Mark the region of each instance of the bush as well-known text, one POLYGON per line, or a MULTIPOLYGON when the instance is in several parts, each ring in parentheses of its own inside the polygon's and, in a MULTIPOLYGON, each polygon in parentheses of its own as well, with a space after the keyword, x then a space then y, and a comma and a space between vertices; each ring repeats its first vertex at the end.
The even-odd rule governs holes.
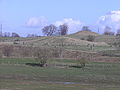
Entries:
POLYGON ((87 59, 84 57, 80 57, 82 58, 77 59, 77 66, 81 66, 79 67, 84 68, 87 62, 87 59))
POLYGON ((88 59, 89 61, 91 57, 90 54, 81 53, 81 54, 76 53, 76 58, 75 58, 77 63, 77 67, 84 68, 86 64, 88 61, 88 59))
POLYGON ((4 56, 9 57, 12 55, 13 50, 13 46, 9 45, 11 46, 8 45, 6 45, 2 48, 2 52, 4 56))
POLYGON ((81 40, 85 40, 85 38, 81 38, 81 40))
POLYGON ((40 48, 36 49, 35 55, 35 59, 38 61, 40 66, 43 67, 47 62, 47 61, 51 56, 51 51, 50 53, 49 49, 45 48, 40 48))
POLYGON ((39 63, 40 68, 41 67, 45 67, 43 66, 47 63, 47 59, 40 58, 36 58, 36 59, 39 63))
POLYGON ((95 36, 91 35, 90 34, 87 38, 87 41, 89 41, 93 42, 95 40, 95 36))

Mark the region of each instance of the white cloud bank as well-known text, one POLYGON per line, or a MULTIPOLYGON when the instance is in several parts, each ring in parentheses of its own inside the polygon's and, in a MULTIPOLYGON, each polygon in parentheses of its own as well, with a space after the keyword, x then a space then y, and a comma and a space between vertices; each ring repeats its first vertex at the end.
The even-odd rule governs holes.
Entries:
POLYGON ((108 26, 113 29, 111 30, 115 32, 118 30, 116 29, 120 29, 120 11, 111 11, 109 12, 105 15, 100 17, 97 22, 97 26, 98 24, 100 28, 101 26, 101 32, 105 32, 103 31, 106 25, 107 26, 108 26))
MULTIPOLYGON (((58 27, 59 25, 66 24, 68 25, 69 29, 68 33, 74 33, 78 31, 80 31, 81 27, 83 24, 83 23, 78 20, 74 20, 71 18, 66 18, 60 21, 58 21, 51 23, 58 27)), ((33 17, 29 18, 25 24, 25 26, 32 28, 40 28, 40 29, 47 25, 49 25, 48 22, 48 21, 45 17, 41 16, 43 17, 33 17)))
MULTIPOLYGON (((104 29, 107 25, 108 26, 113 29, 112 30, 112 31, 117 32, 118 29, 120 29, 120 11, 111 11, 109 12, 105 15, 100 17, 97 22, 95 26, 99 26, 100 32, 101 33, 105 32, 104 31, 104 29)), ((86 24, 84 24, 79 20, 75 20, 71 18, 66 18, 60 21, 56 21, 52 23, 53 22, 50 22, 58 27, 60 25, 64 24, 64 23, 68 25, 69 29, 69 33, 68 31, 69 35, 70 33, 74 33, 81 30, 81 27, 86 24)), ((47 17, 41 16, 39 17, 33 17, 29 18, 25 24, 25 26, 30 27, 36 28, 40 28, 40 29, 47 25, 49 25, 48 21, 49 20, 45 18, 47 17)))
POLYGON ((25 24, 25 26, 30 27, 37 28, 41 28, 47 25, 48 23, 47 17, 46 19, 44 16, 39 16, 41 17, 33 17, 29 18, 25 24))
POLYGON ((78 31, 80 31, 81 27, 83 24, 83 23, 78 20, 74 20, 71 18, 66 18, 61 21, 56 21, 54 24, 57 26, 64 24, 67 24, 69 28, 69 29, 68 33, 74 33, 78 31))

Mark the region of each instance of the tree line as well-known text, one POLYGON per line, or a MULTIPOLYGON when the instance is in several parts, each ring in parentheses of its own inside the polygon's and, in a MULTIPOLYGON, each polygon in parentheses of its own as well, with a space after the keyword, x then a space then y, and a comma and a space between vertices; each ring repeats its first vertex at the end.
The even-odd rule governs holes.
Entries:
MULTIPOLYGON (((51 24, 42 28, 42 33, 46 36, 56 36, 67 35, 68 31, 68 25, 66 24, 61 25, 58 27, 54 26, 56 25, 51 24)), ((6 33, 0 33, 0 37, 20 37, 20 35, 19 34, 14 32, 12 33, 8 32, 4 32, 6 33)), ((41 37, 36 34, 29 34, 25 37, 41 37)))
POLYGON ((7 32, 3 33, 0 33, 0 37, 20 37, 20 35, 14 32, 13 33, 7 32))
MULTIPOLYGON (((44 36, 58 36, 67 35, 68 34, 68 30, 69 28, 67 24, 63 24, 59 26, 58 27, 53 24, 49 24, 51 25, 44 26, 42 29, 42 34, 43 32, 44 36)), ((120 29, 117 30, 116 34, 114 34, 116 33, 111 30, 113 29, 108 26, 105 26, 104 30, 103 35, 113 35, 120 36, 120 29)), ((0 37, 21 37, 18 33, 12 32, 14 33, 6 32, 4 33, 0 33, 0 37)), ((91 31, 89 28, 89 26, 83 26, 81 30, 82 31, 91 31)), ((25 37, 41 37, 39 35, 35 34, 29 34, 25 37)))
POLYGON ((120 36, 120 29, 117 30, 116 34, 114 34, 116 33, 111 30, 113 29, 108 26, 105 26, 104 31, 104 33, 102 34, 107 35, 113 35, 120 36))
POLYGON ((67 35, 68 31, 68 25, 66 24, 61 25, 58 27, 54 26, 56 25, 50 24, 52 25, 45 26, 42 30, 43 34, 47 36, 56 36, 67 35))

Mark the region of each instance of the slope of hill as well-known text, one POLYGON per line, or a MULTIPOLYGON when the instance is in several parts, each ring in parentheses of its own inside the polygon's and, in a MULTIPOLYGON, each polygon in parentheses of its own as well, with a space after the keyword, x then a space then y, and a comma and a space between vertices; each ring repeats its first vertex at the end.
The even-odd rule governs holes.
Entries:
POLYGON ((88 31, 79 31, 79 32, 66 36, 69 37, 79 39, 86 40, 89 35, 91 35, 95 37, 95 42, 104 42, 108 44, 113 44, 116 37, 117 36, 111 35, 101 35, 94 32, 88 31))
POLYGON ((68 37, 80 39, 86 39, 87 36, 91 35, 95 36, 99 36, 100 35, 94 32, 88 31, 79 31, 79 32, 69 35, 68 36, 68 37))
POLYGON ((78 45, 93 45, 94 44, 96 46, 109 46, 107 43, 103 42, 91 42, 84 40, 82 40, 74 38, 63 36, 59 37, 41 37, 37 39, 33 40, 31 40, 23 41, 28 45, 32 45, 32 44, 36 46, 46 45, 50 46, 54 46, 59 45, 61 44, 70 46, 75 45, 73 46, 78 45))
POLYGON ((42 46, 51 47, 61 47, 61 45, 66 49, 72 49, 75 50, 73 49, 77 50, 76 49, 85 51, 90 50, 91 50, 90 47, 93 46, 94 46, 94 49, 95 51, 100 50, 100 51, 103 50, 112 50, 110 49, 114 50, 114 47, 110 47, 109 43, 110 43, 111 41, 112 43, 115 38, 115 36, 112 36, 100 35, 94 32, 86 31, 81 31, 70 35, 62 36, 55 36, 43 37, 27 38, 2 38, 2 41, 1 40, 0 44, 10 44, 10 46, 13 42, 13 46, 14 45, 18 44, 16 45, 31 46, 38 47, 42 46), (86 38, 88 38, 89 35, 91 35, 95 36, 95 41, 93 42, 87 41, 86 38), (3 40, 5 42, 2 42, 3 40))
MULTIPOLYGON (((78 51, 82 53, 84 52, 84 51, 89 53, 93 53, 93 52, 98 54, 100 55, 111 56, 111 54, 112 53, 107 53, 110 52, 115 52, 113 53, 112 54, 113 56, 119 56, 120 54, 116 47, 109 45, 109 44, 111 41, 112 43, 115 38, 115 36, 112 36, 100 35, 96 33, 87 31, 81 31, 79 32, 78 32, 74 34, 62 36, 51 36, 47 37, 43 36, 43 37, 25 38, 2 38, 2 40, 0 42, 0 47, 7 45, 11 45, 11 46, 16 48, 17 45, 19 49, 18 48, 18 52, 19 50, 20 49, 22 45, 23 47, 22 46, 23 50, 25 45, 25 49, 26 47, 29 52, 28 48, 29 49, 31 47, 40 47, 44 48, 42 47, 48 48, 48 47, 53 49, 54 48, 59 49, 61 48, 65 50, 66 52, 66 50, 69 51, 64 54, 67 56, 68 52, 70 52, 70 55, 68 56, 72 56, 72 51, 78 51), (95 37, 95 41, 93 42, 88 41, 84 38, 86 38, 90 35, 96 36, 95 37), (85 39, 82 39, 83 38, 85 39), (20 48, 19 47, 20 45, 20 48)), ((24 52, 26 52, 25 50, 24 52)))
POLYGON ((114 41, 116 37, 117 36, 107 35, 98 35, 100 36, 96 36, 95 41, 98 42, 105 42, 109 44, 115 43, 114 42, 114 41))

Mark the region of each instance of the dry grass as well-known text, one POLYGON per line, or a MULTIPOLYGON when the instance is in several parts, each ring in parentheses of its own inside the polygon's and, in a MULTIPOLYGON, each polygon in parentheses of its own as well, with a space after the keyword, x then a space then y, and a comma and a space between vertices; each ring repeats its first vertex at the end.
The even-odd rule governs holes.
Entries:
POLYGON ((75 35, 91 35, 98 36, 100 35, 94 32, 86 31, 80 31, 74 34, 75 35))
POLYGON ((60 45, 62 43, 65 45, 71 45, 69 46, 74 45, 73 47, 76 45, 89 45, 87 44, 92 45, 93 45, 93 44, 97 46, 109 46, 107 43, 103 42, 91 42, 84 40, 82 40, 74 38, 62 36, 63 37, 57 37, 53 36, 55 37, 41 37, 37 39, 24 41, 25 45, 31 45, 39 47, 40 46, 53 46, 60 45))

